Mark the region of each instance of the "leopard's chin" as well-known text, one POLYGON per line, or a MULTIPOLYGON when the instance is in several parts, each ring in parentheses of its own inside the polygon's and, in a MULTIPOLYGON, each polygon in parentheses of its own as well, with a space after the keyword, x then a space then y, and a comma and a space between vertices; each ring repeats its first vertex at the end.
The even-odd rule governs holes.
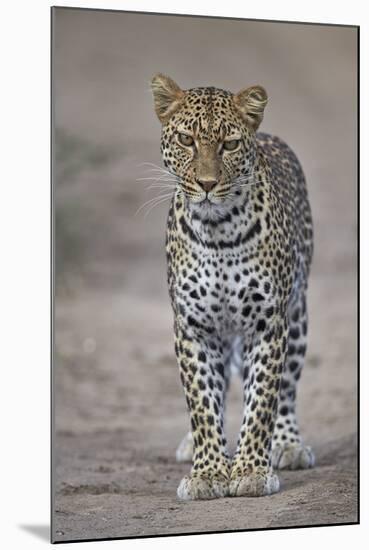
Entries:
POLYGON ((215 195, 204 195, 206 196, 195 197, 197 198, 190 197, 188 198, 188 202, 199 207, 203 208, 205 207, 210 208, 216 206, 222 205, 230 201, 227 201, 228 197, 226 196, 218 197, 215 195))
POLYGON ((227 197, 221 198, 214 198, 206 197, 200 201, 194 202, 196 201, 188 200, 187 206, 191 214, 193 214, 197 219, 205 221, 210 220, 216 221, 224 218, 229 210, 229 201, 226 201, 227 197))

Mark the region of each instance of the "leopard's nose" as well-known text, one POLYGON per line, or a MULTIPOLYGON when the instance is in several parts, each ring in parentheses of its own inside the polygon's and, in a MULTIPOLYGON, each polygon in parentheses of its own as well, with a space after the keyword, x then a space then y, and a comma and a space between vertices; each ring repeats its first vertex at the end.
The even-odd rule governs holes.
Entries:
POLYGON ((217 185, 218 181, 213 179, 196 179, 196 182, 202 187, 205 192, 209 192, 210 191, 217 185))

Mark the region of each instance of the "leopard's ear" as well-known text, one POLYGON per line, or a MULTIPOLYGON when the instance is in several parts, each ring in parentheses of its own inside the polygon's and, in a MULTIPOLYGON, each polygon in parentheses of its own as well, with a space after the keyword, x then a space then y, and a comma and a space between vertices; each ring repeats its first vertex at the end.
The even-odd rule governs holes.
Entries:
POLYGON ((184 91, 180 89, 178 85, 170 78, 158 72, 151 80, 151 87, 154 99, 155 111, 161 123, 165 123, 179 107, 184 96, 184 91))
POLYGON ((234 101, 238 110, 245 121, 256 131, 263 119, 264 114, 264 110, 268 101, 268 97, 265 90, 262 86, 256 85, 240 91, 239 93, 233 96, 234 101))

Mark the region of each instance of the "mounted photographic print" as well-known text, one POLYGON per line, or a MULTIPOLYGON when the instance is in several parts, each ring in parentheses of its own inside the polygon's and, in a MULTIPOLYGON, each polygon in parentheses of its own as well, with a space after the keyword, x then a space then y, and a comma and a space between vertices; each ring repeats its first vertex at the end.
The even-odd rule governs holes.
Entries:
POLYGON ((227 532, 291 527, 325 526, 358 523, 357 394, 357 235, 358 27, 66 8, 52 8, 52 73, 53 303, 52 540, 56 542, 227 532))

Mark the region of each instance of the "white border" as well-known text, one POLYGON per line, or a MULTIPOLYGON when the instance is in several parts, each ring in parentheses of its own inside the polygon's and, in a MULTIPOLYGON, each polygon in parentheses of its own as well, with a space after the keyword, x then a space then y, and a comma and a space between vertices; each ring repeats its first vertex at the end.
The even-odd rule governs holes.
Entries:
MULTIPOLYGON (((2 319, 2 393, 0 401, 2 409, 2 482, 1 493, 2 519, 1 542, 4 548, 37 548, 46 543, 18 526, 23 525, 46 525, 49 521, 49 302, 49 207, 50 203, 49 184, 49 7, 53 4, 47 0, 19 0, 3 4, 1 9, 2 29, 0 34, 2 59, 1 68, 1 135, 2 139, 1 210, 2 319)), ((193 0, 175 4, 171 1, 60 1, 55 5, 239 17, 361 25, 362 136, 361 147, 362 171, 361 204, 362 234, 361 277, 364 282, 369 280, 367 255, 368 219, 364 209, 368 204, 368 111, 368 36, 369 18, 363 2, 352 1, 344 3, 310 0, 305 2, 264 0, 260 2, 236 3, 193 0)), ((175 543, 178 549, 191 545, 194 549, 231 543, 233 547, 286 548, 323 547, 328 544, 336 549, 352 547, 363 548, 369 538, 368 505, 368 432, 366 419, 369 415, 368 400, 362 394, 362 463, 361 526, 318 528, 217 535, 85 543, 83 548, 100 548, 120 545, 126 548, 170 548, 175 543)), ((361 390, 369 387, 366 365, 368 361, 367 344, 363 337, 361 353, 361 390)), ((362 290, 362 311, 369 306, 368 291, 362 290)), ((362 335, 366 327, 362 317, 362 335)))

